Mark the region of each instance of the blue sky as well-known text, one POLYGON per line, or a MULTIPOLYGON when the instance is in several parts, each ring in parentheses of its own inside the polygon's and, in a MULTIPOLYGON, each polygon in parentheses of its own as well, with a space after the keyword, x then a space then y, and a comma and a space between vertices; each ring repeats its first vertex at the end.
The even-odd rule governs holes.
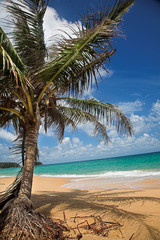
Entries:
MULTIPOLYGON (((94 87, 84 94, 86 98, 93 97, 102 101, 109 102, 118 105, 121 110, 130 118, 134 127, 134 136, 130 138, 118 136, 113 128, 107 130, 112 142, 107 145, 99 142, 92 135, 92 126, 88 124, 79 126, 78 131, 74 133, 71 128, 67 129, 63 140, 61 144, 58 143, 53 129, 50 128, 46 136, 42 127, 39 135, 40 159, 43 163, 49 163, 75 161, 126 155, 149 152, 160 151, 160 71, 160 32, 159 28, 160 20, 160 1, 156 0, 137 0, 136 3, 128 13, 124 15, 121 27, 125 37, 117 38, 113 40, 117 50, 112 58, 110 64, 106 66, 110 72, 108 76, 102 71, 103 81, 99 80, 99 88, 94 87)), ((50 4, 45 16, 44 26, 45 30, 45 37, 47 44, 51 36, 59 31, 58 29, 63 29, 67 31, 66 23, 74 27, 74 20, 79 18, 77 12, 81 13, 87 8, 94 8, 97 4, 99 0, 50 0, 50 4)), ((10 155, 9 148, 12 144, 12 141, 15 137, 15 132, 3 128, 0 132, 0 150, 1 154, 0 161, 14 161, 14 156, 10 155)), ((5 11, 1 11, 0 15, 3 19, 6 15, 5 11)))

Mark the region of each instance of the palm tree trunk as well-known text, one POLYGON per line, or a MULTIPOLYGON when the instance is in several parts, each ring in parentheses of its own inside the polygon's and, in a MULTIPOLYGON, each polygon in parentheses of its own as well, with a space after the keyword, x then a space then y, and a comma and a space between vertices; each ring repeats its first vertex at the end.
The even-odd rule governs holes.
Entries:
POLYGON ((35 124, 28 124, 26 128, 26 157, 23 168, 22 179, 21 185, 19 193, 19 197, 26 197, 30 199, 31 195, 32 185, 33 176, 34 166, 36 154, 37 144, 38 136, 38 132, 37 123, 33 123, 35 124))
POLYGON ((31 198, 32 184, 33 177, 34 165, 36 157, 37 147, 38 134, 40 125, 40 114, 38 104, 36 106, 35 116, 35 120, 30 123, 26 124, 25 136, 26 150, 26 156, 23 168, 22 179, 19 194, 18 193, 19 198, 26 198, 26 196, 29 200, 31 198))

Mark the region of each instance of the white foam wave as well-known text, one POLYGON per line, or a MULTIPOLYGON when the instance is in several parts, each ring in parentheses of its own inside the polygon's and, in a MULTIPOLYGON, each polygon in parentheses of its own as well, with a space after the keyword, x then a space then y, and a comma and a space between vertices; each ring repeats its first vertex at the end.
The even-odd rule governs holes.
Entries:
POLYGON ((13 175, 0 175, 0 179, 1 178, 14 177, 17 176, 15 175, 17 174, 13 175))
POLYGON ((150 171, 134 170, 132 171, 110 171, 102 173, 96 174, 83 174, 79 175, 75 174, 52 174, 40 174, 39 176, 45 177, 49 177, 66 178, 71 178, 76 180, 77 178, 77 181, 83 178, 89 179, 102 178, 137 178, 155 177, 160 177, 160 171, 150 171))

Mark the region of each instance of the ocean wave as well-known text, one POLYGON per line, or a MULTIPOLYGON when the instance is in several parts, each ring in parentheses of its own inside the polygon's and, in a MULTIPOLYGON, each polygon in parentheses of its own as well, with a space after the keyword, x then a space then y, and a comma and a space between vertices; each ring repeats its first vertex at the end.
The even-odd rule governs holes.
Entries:
POLYGON ((73 174, 39 174, 37 175, 36 173, 36 176, 47 177, 67 178, 71 178, 76 180, 77 178, 77 181, 81 179, 85 179, 100 178, 134 178, 141 177, 139 178, 148 177, 160 177, 160 171, 150 171, 134 170, 132 171, 110 171, 102 173, 90 174, 79 174, 81 175, 73 174))
POLYGON ((14 177, 17 176, 15 175, 17 174, 13 175, 0 175, 0 179, 1 178, 14 177))

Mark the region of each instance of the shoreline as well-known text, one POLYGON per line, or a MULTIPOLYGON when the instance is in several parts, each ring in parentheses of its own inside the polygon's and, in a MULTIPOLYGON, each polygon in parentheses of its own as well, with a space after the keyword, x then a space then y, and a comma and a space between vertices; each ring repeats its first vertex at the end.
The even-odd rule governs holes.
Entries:
MULTIPOLYGON (((73 225, 73 219, 76 215, 81 216, 99 215, 106 212, 105 221, 117 222, 123 225, 120 230, 113 229, 113 231, 109 232, 107 240, 129 240, 133 233, 132 240, 145 240, 160 239, 160 178, 145 179, 145 180, 138 182, 140 188, 136 188, 132 189, 120 183, 117 189, 115 185, 110 183, 110 189, 94 189, 90 190, 86 189, 78 189, 64 188, 63 186, 69 183, 71 179, 64 178, 44 177, 34 176, 32 194, 32 198, 34 209, 39 212, 54 219, 64 219, 64 212, 69 226, 73 225)), ((8 177, 6 178, 0 178, 0 191, 5 190, 7 186, 13 182, 14 177, 8 177)), ((85 232, 83 236, 82 240, 103 240, 104 237, 85 232)))

